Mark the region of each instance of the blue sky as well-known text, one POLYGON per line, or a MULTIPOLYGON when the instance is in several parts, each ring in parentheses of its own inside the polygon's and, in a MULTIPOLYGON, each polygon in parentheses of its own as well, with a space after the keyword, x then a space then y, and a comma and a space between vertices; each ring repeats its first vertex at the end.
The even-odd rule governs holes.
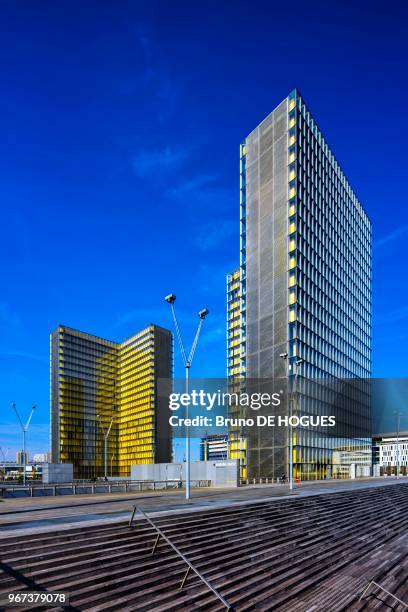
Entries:
MULTIPOLYGON (((2 207, 0 229, 2 288, 0 299, 0 445, 17 449, 19 433, 9 406, 14 400, 24 415, 34 401, 38 406, 29 437, 30 452, 48 449, 49 381, 49 333, 59 322, 119 341, 152 321, 167 327, 172 324, 162 296, 171 291, 177 293, 180 319, 188 339, 192 338, 196 323, 195 313, 205 305, 212 311, 196 356, 196 373, 209 376, 225 375, 225 274, 238 263, 238 143, 294 88, 298 86, 371 218, 374 228, 374 309, 373 372, 375 376, 407 376, 408 297, 405 248, 408 237, 408 209, 406 201, 407 83, 406 7, 403 2, 292 2, 286 6, 272 2, 120 2, 39 1, 32 3, 5 0, 0 7, 2 72, 0 102, 2 207)), ((181 373, 179 355, 176 351, 176 375, 181 373)))

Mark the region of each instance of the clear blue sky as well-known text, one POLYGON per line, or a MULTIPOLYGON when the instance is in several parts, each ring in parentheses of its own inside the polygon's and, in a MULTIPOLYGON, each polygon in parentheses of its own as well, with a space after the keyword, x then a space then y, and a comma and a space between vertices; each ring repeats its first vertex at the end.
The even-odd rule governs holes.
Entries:
MULTIPOLYGON (((406 346, 408 335, 406 248, 408 237, 408 209, 406 199, 407 8, 404 2, 265 2, 124 2, 34 1, 5 0, 0 7, 0 38, 2 69, 0 104, 2 208, 0 230, 2 289, 0 300, 0 445, 18 448, 20 435, 9 407, 14 400, 25 415, 33 401, 38 405, 29 438, 30 452, 48 449, 49 381, 49 333, 59 322, 119 341, 150 322, 172 325, 162 297, 171 290, 177 294, 180 317, 188 338, 192 337, 196 311, 205 305, 212 311, 196 357, 195 372, 209 376, 225 375, 225 274, 238 263, 239 178, 238 173, 239 142, 294 88, 298 86, 372 220, 374 228, 374 376, 408 376, 406 346)), ((179 355, 176 351, 176 375, 181 372, 179 355)))

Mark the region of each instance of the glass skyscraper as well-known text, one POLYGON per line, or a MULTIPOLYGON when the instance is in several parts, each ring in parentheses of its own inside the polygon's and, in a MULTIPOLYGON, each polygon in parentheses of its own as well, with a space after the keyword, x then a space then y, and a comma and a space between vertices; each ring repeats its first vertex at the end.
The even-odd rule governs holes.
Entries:
MULTIPOLYGON (((295 477, 316 478, 345 475, 347 471, 347 453, 361 453, 363 463, 369 451, 369 392, 363 385, 345 392, 342 385, 340 394, 349 398, 338 407, 339 387, 333 388, 333 381, 357 380, 366 381, 371 375, 371 223, 300 94, 295 90, 264 119, 245 139, 240 147, 241 215, 241 270, 242 352, 247 380, 288 378, 292 389, 296 386, 296 401, 291 405, 297 414, 329 414, 330 406, 335 402, 342 427, 330 438, 317 430, 313 433, 299 429, 293 431, 293 460, 295 477)), ((276 476, 287 472, 289 443, 278 449, 249 436, 248 460, 249 476, 276 476)), ((234 375, 233 363, 228 364, 228 373, 234 375)))
POLYGON ((157 392, 158 379, 170 380, 172 371, 172 333, 155 325, 150 325, 122 343, 117 343, 60 325, 51 335, 51 432, 52 462, 73 463, 75 478, 92 478, 104 475, 104 436, 112 420, 112 427, 108 439, 108 460, 107 471, 109 476, 130 476, 131 465, 171 461, 171 433, 168 421, 168 403, 157 392))

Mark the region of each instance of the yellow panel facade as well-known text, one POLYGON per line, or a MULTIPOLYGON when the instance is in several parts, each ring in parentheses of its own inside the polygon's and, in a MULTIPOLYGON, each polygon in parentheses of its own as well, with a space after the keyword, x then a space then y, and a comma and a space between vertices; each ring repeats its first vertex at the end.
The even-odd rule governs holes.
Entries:
POLYGON ((126 476, 130 474, 131 465, 138 464, 150 464, 154 462, 154 425, 155 413, 154 336, 153 329, 147 328, 119 346, 119 372, 118 376, 119 392, 119 476, 126 476))
MULTIPOLYGON (((150 326, 120 344, 62 326, 58 327, 51 335, 51 421, 53 462, 73 463, 75 478, 92 478, 105 475, 130 477, 131 465, 171 460, 170 430, 167 441, 166 419, 157 417, 158 403, 164 400, 157 397, 156 386, 158 377, 171 379, 172 347, 172 336, 170 332, 154 325, 150 326), (104 449, 104 436, 112 422, 108 439, 106 467, 104 449)), ((165 416, 165 410, 159 412, 165 416)))
MULTIPOLYGON (((244 384, 246 368, 245 351, 245 311, 243 307, 244 302, 242 298, 242 270, 239 268, 227 276, 227 374, 230 392, 239 392, 244 384)), ((228 433, 229 439, 229 458, 239 460, 240 472, 240 478, 245 481, 247 477, 246 458, 247 454, 246 439, 240 435, 239 431, 230 428, 228 433)), ((234 406, 231 407, 231 417, 234 413, 234 406)))

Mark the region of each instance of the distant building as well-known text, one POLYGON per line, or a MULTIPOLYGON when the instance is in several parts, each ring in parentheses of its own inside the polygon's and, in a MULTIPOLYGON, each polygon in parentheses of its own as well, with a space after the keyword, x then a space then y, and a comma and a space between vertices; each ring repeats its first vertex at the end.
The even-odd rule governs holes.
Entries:
POLYGON ((400 473, 404 475, 408 475, 408 431, 399 433, 398 439, 396 433, 383 434, 373 437, 373 460, 374 468, 379 465, 380 473, 389 475, 396 474, 398 463, 400 467, 400 473))
POLYGON ((24 452, 22 451, 18 451, 16 454, 16 463, 19 465, 23 465, 24 463, 28 464, 29 460, 28 454, 26 451, 25 456, 25 462, 24 459, 24 452))
POLYGON ((131 465, 171 461, 171 433, 168 417, 168 402, 164 393, 159 396, 158 379, 172 380, 172 335, 170 331, 152 324, 120 344, 60 325, 51 335, 51 435, 53 463, 73 463, 74 478, 91 478, 104 476, 104 437, 112 421, 108 442, 107 471, 109 476, 130 476, 131 465))
POLYGON ((37 453, 32 456, 32 462, 35 463, 43 463, 50 462, 51 458, 50 460, 51 454, 49 453, 37 453))
POLYGON ((226 460, 228 457, 228 435, 218 434, 213 435, 209 435, 201 439, 200 452, 200 461, 222 460, 226 460))

